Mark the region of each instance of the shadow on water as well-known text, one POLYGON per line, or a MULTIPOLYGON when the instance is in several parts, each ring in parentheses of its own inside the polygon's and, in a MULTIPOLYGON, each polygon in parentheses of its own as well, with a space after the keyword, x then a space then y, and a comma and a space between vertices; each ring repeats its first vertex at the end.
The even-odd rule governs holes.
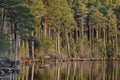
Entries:
POLYGON ((21 76, 17 77, 17 80, 120 80, 120 62, 116 61, 105 61, 107 62, 103 61, 104 62, 100 61, 83 61, 79 62, 70 62, 54 64, 47 64, 40 66, 42 65, 36 64, 35 64, 27 66, 22 66, 22 69, 21 76))

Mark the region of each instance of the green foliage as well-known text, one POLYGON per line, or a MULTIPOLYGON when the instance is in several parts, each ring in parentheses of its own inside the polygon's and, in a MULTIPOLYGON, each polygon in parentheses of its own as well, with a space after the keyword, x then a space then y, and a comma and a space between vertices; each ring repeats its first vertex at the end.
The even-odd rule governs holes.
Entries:
MULTIPOLYGON (((87 53, 91 54, 89 49, 93 50, 94 48, 95 54, 103 53, 102 49, 103 46, 104 48, 104 53, 108 53, 113 54, 115 53, 115 50, 112 48, 116 48, 117 44, 117 40, 118 42, 119 41, 120 25, 120 10, 119 1, 117 0, 0 0, 0 14, 5 14, 5 21, 6 25, 10 28, 6 28, 6 33, 8 31, 12 30, 11 35, 17 31, 21 38, 23 39, 23 37, 27 36, 26 40, 27 38, 31 39, 29 41, 35 40, 34 41, 34 46, 37 53, 41 53, 46 54, 46 53, 55 52, 55 48, 56 50, 60 50, 56 48, 60 47, 61 51, 61 53, 65 53, 68 45, 69 46, 70 44, 70 49, 74 49, 75 50, 70 50, 82 54, 81 52, 88 48, 88 52, 87 53), (2 9, 5 9, 4 13, 2 13, 2 9), (34 39, 30 37, 30 38, 28 37, 30 36, 34 37, 34 39), (95 53, 97 50, 100 53, 95 53), (45 37, 43 37, 43 34, 45 34, 45 37), (99 45, 99 43, 100 39, 101 41, 99 45), (16 24, 18 25, 16 27, 15 23, 16 24), (91 41, 90 39, 91 36, 91 41), (108 42, 110 41, 111 43, 108 42), (117 39, 118 36, 118 40, 117 39)), ((8 43, 7 39, 5 37, 1 37, 0 40, 0 46, 5 45, 3 44, 7 45, 8 43)), ((2 15, 0 17, 0 21, 2 21, 2 15)), ((4 36, 6 35, 0 34, 4 36)), ((31 43, 30 48, 32 44, 32 43, 28 42, 31 43)), ((23 48, 23 52, 25 52, 24 50, 23 48)), ((13 35, 12 40, 14 37, 13 35)), ((20 47, 22 50, 21 46, 20 47)), ((43 54, 38 54, 41 55, 43 54)))
POLYGON ((9 41, 5 36, 4 34, 0 32, 0 53, 3 52, 7 51, 10 47, 10 45, 9 41))
POLYGON ((120 29, 120 6, 118 6, 118 7, 114 9, 114 11, 116 15, 117 19, 117 23, 120 29))
POLYGON ((60 9, 62 13, 62 16, 60 20, 61 20, 61 28, 64 29, 63 32, 65 29, 65 32, 69 32, 73 29, 75 29, 73 28, 77 25, 76 24, 73 13, 71 9, 67 4, 68 4, 66 0, 62 0, 64 1, 61 0, 61 7, 60 9))
POLYGON ((33 20, 35 20, 33 15, 30 10, 27 6, 23 6, 23 4, 22 6, 23 0, 4 0, 0 1, 0 6, 5 9, 5 16, 7 16, 8 20, 11 22, 15 24, 15 23, 18 24, 18 29, 16 30, 19 30, 20 34, 23 33, 25 33, 25 31, 34 30, 34 25, 35 21, 33 20))
POLYGON ((114 51, 113 44, 110 42, 106 45, 107 57, 113 57, 114 53, 114 51))
POLYGON ((78 26, 79 27, 81 28, 81 25, 84 26, 84 21, 86 17, 88 12, 88 10, 85 4, 83 3, 79 0, 78 0, 74 6, 73 8, 74 12, 74 16, 78 26), (83 20, 83 23, 80 22, 82 22, 83 20))
POLYGON ((41 56, 48 54, 50 54, 54 52, 54 48, 53 50, 54 47, 54 43, 53 40, 49 39, 51 38, 47 38, 41 37, 42 38, 35 37, 34 39, 34 43, 36 54, 38 57, 41 56))
POLYGON ((66 30, 71 31, 71 29, 72 29, 75 24, 76 26, 74 18, 73 16, 74 16, 71 9, 68 5, 67 1, 65 0, 54 0, 56 1, 49 2, 47 8, 48 13, 47 11, 48 14, 46 14, 46 18, 49 25, 52 26, 53 30, 54 29, 60 28, 62 30, 66 30))
POLYGON ((0 7, 2 7, 6 9, 12 8, 13 7, 23 2, 23 0, 0 0, 0 7))
POLYGON ((34 43, 35 41, 35 48, 44 47, 49 47, 53 45, 53 41, 51 39, 42 37, 41 38, 37 38, 36 36, 34 43))
POLYGON ((10 10, 7 10, 7 15, 6 13, 7 17, 9 17, 12 22, 15 22, 20 24, 24 24, 26 27, 26 25, 29 26, 31 25, 32 26, 34 22, 34 17, 31 13, 29 8, 26 6, 19 5, 10 10))
POLYGON ((103 15, 98 9, 93 6, 90 7, 89 20, 89 25, 93 28, 98 29, 102 27, 105 27, 106 25, 106 19, 103 15))
POLYGON ((32 31, 34 30, 35 19, 29 8, 26 6, 20 5, 18 5, 13 8, 9 9, 6 11, 6 15, 9 19, 11 22, 15 24, 15 22, 18 26, 17 25, 17 30, 18 30, 20 35, 23 36, 27 35, 26 34, 27 32, 27 34, 32 31))
POLYGON ((30 9, 32 14, 35 16, 35 22, 36 20, 35 26, 38 27, 42 24, 40 23, 42 19, 46 14, 46 10, 45 5, 44 5, 42 0, 31 0, 31 4, 27 3, 26 3, 30 9))

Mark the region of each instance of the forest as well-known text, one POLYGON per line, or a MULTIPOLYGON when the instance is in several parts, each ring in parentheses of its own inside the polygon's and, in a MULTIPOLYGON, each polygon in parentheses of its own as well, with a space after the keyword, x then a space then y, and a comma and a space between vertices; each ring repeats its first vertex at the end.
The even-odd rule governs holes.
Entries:
POLYGON ((10 57, 22 59, 28 58, 33 59, 39 58, 47 56, 55 56, 59 58, 70 58, 91 59, 120 59, 120 5, 120 0, 0 0, 0 53, 1 57, 9 56, 10 57))

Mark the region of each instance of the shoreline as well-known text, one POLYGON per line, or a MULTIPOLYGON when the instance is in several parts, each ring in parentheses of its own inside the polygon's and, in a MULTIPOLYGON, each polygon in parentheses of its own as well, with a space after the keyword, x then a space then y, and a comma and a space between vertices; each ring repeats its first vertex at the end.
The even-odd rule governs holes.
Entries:
POLYGON ((81 61, 120 61, 120 59, 115 58, 107 59, 108 58, 104 59, 103 58, 101 59, 90 58, 92 59, 83 58, 85 59, 81 58, 75 58, 61 59, 53 59, 49 58, 47 59, 28 59, 30 60, 26 59, 25 59, 21 61, 25 63, 25 64, 38 63, 42 63, 40 64, 47 63, 55 63, 64 62, 68 62, 81 61))

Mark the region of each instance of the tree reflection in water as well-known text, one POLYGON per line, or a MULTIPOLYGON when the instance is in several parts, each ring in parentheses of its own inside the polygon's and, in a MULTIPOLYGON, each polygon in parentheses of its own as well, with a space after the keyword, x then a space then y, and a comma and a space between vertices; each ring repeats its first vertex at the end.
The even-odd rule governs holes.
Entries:
POLYGON ((21 68, 16 68, 4 67, 0 67, 0 80, 17 80, 17 76, 19 75, 21 70, 19 69, 21 68))
POLYGON ((18 77, 18 80, 120 80, 120 75, 119 77, 120 71, 120 62, 114 61, 115 62, 109 61, 110 62, 106 61, 107 62, 103 61, 104 62, 100 61, 83 61, 79 62, 69 62, 56 64, 52 65, 54 64, 47 64, 42 66, 34 64, 30 66, 23 66, 23 70, 21 76, 18 77))

